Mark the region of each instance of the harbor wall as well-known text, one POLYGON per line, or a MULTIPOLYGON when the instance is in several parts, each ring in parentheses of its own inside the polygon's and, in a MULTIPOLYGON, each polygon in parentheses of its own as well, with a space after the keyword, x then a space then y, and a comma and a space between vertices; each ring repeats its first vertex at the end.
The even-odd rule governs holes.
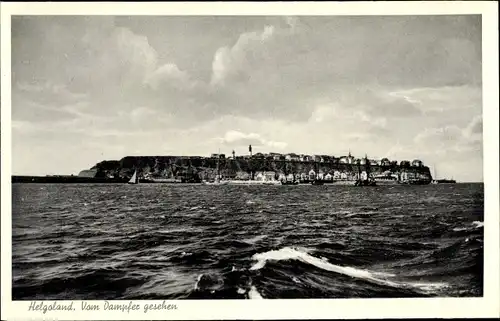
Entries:
POLYGON ((104 177, 93 177, 71 176, 64 176, 60 175, 48 176, 23 176, 14 175, 12 178, 12 183, 43 183, 47 184, 64 183, 72 183, 70 184, 79 183, 83 184, 88 183, 123 183, 128 181, 125 179, 112 179, 104 177))

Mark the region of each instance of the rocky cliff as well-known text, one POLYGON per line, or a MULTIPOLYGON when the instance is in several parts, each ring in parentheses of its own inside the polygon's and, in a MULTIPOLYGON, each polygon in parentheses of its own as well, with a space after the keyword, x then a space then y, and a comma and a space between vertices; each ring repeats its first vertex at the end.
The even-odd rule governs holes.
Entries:
MULTIPOLYGON (((348 176, 359 171, 367 171, 367 165, 342 164, 334 161, 330 162, 307 162, 276 160, 253 158, 222 159, 203 157, 159 156, 128 156, 118 161, 103 161, 90 168, 96 171, 96 177, 130 178, 136 169, 140 177, 159 178, 165 178, 196 177, 202 179, 209 179, 216 175, 218 166, 221 176, 244 179, 255 175, 260 172, 274 172, 278 175, 283 174, 294 174, 298 175, 307 174, 312 170, 316 172, 334 174, 334 172, 347 173, 348 176)), ((406 173, 411 177, 431 182, 432 178, 429 168, 425 166, 414 167, 410 166, 401 166, 394 163, 386 166, 369 165, 370 172, 374 175, 382 175, 406 173)))

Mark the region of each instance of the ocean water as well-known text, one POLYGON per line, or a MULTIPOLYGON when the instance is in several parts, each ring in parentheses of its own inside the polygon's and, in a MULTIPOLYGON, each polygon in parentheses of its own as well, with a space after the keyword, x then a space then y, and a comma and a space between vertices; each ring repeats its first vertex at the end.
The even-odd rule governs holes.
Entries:
POLYGON ((385 186, 358 188, 346 186, 221 186, 142 184, 137 185, 77 184, 13 184, 12 241, 12 294, 14 300, 41 299, 229 299, 437 297, 483 296, 483 184, 468 184, 409 186, 385 186))

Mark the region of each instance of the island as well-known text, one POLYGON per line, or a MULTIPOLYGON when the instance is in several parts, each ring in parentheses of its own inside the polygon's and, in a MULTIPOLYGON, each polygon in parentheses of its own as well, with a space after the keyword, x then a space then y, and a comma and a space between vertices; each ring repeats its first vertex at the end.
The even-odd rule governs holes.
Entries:
POLYGON ((339 182, 356 180, 362 172, 367 172, 379 184, 404 183, 422 185, 431 183, 433 179, 429 168, 420 160, 416 159, 411 161, 407 160, 397 161, 386 158, 378 159, 371 159, 367 157, 356 158, 350 154, 337 157, 330 155, 310 155, 290 153, 286 154, 274 153, 259 153, 240 156, 236 156, 234 152, 229 156, 219 153, 206 156, 126 156, 119 160, 104 160, 87 169, 82 170, 78 175, 64 176, 13 176, 13 182, 36 183, 126 183, 136 171, 141 183, 199 183, 206 180, 211 180, 218 176, 229 180, 255 180, 262 179, 281 180, 289 177, 301 183, 306 183, 315 177, 319 177, 326 182, 339 182))

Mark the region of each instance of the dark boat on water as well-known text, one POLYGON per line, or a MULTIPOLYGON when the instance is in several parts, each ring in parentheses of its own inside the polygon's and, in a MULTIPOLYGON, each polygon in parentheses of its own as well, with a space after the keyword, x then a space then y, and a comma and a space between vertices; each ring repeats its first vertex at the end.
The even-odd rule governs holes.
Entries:
POLYGON ((284 178, 280 181, 281 183, 281 185, 298 185, 299 183, 299 182, 296 178, 296 177, 295 173, 292 173, 293 178, 292 179, 288 179, 289 173, 288 167, 286 163, 284 163, 283 172, 284 170, 284 178))
POLYGON ((316 166, 315 176, 314 180, 311 181, 311 185, 324 185, 326 181, 325 180, 320 178, 319 175, 319 164, 316 162, 315 161, 316 166))
POLYGON ((354 186, 375 186, 377 185, 375 181, 376 180, 371 179, 361 180, 363 179, 358 179, 354 184, 354 186))
POLYGON ((298 185, 299 183, 299 182, 295 180, 291 181, 293 180, 282 180, 281 183, 281 185, 298 185))
POLYGON ((452 179, 436 179, 438 180, 433 180, 432 183, 435 184, 455 184, 456 182, 456 180, 452 179))
MULTIPOLYGON (((435 184, 455 184, 456 182, 456 180, 452 179, 435 179, 430 183, 435 184)), ((434 177, 437 177, 437 169, 435 165, 434 166, 434 177)))

